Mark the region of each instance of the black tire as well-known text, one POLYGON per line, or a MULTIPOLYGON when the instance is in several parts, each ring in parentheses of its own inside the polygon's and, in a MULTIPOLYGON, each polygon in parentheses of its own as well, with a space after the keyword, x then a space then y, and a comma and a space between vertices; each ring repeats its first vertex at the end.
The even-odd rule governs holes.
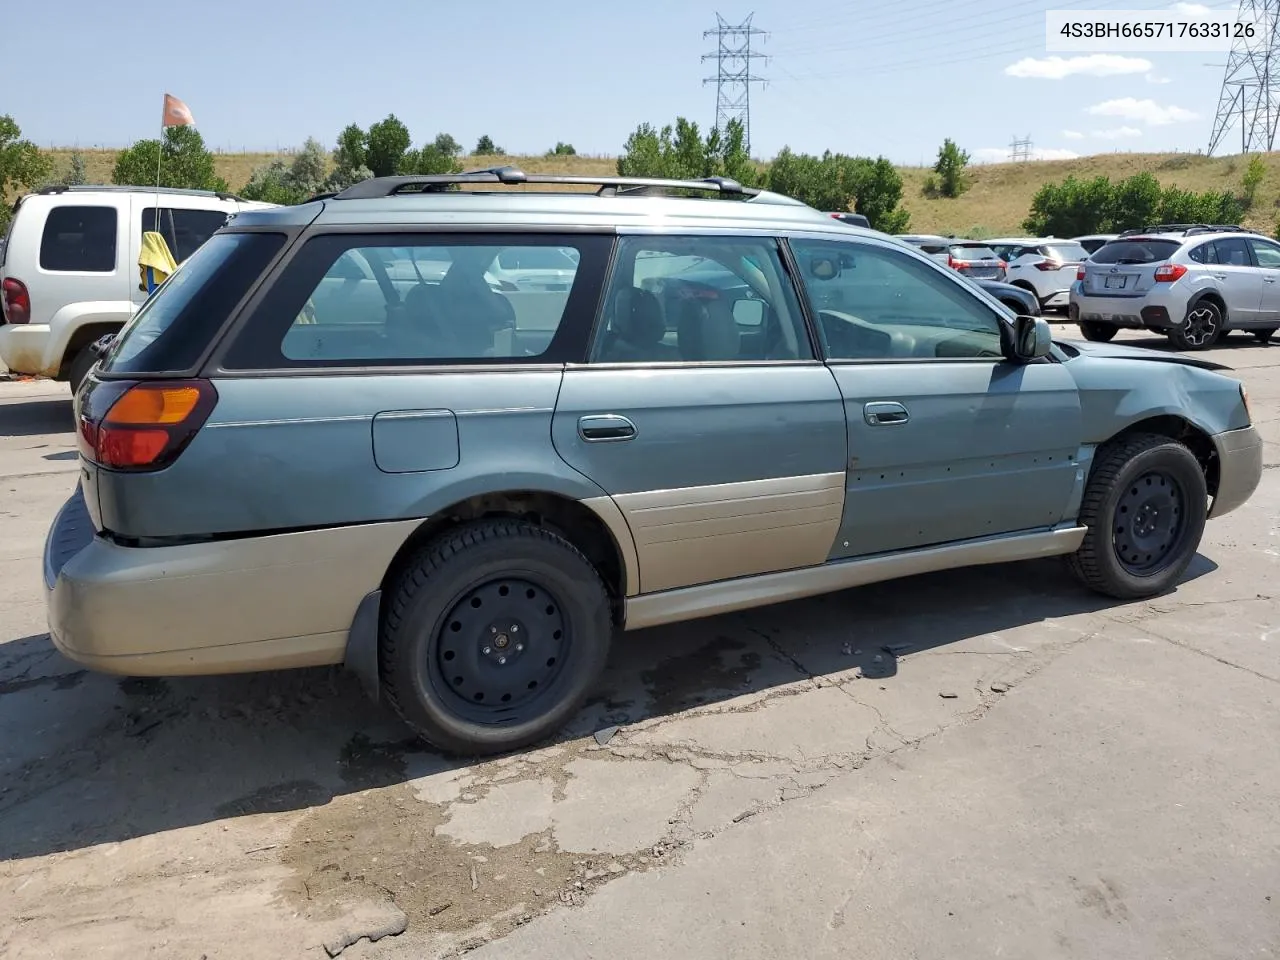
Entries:
POLYGON ((1095 321, 1080 321, 1079 326, 1081 331, 1086 340, 1096 342, 1110 342, 1118 332, 1118 327, 1112 324, 1095 321))
POLYGON ((1085 490, 1079 522, 1089 529, 1079 550, 1067 559, 1072 572, 1088 587, 1107 596, 1127 600, 1150 597, 1165 592, 1179 580, 1196 554, 1207 518, 1208 496, 1204 471, 1188 447, 1161 435, 1139 434, 1100 448, 1085 490))
POLYGON ((1270 328, 1251 331, 1254 338, 1259 344, 1266 344, 1272 339, 1278 328, 1274 327, 1270 328))
POLYGON ((98 359, 97 355, 93 352, 90 346, 86 345, 80 349, 72 361, 68 373, 68 381, 72 395, 77 394, 81 384, 98 359))
POLYGON ((1207 349, 1215 344, 1224 333, 1224 318, 1221 310, 1213 301, 1203 300, 1189 305, 1186 316, 1179 325, 1170 329, 1167 334, 1174 346, 1179 350, 1192 351, 1207 349))
POLYGON ((562 537, 528 522, 504 519, 475 522, 455 528, 424 548, 401 569, 386 593, 380 637, 380 660, 382 687, 394 711, 420 736, 447 753, 484 756, 518 749, 548 737, 567 723, 589 693, 605 665, 613 631, 609 598, 596 570, 582 553, 562 537))

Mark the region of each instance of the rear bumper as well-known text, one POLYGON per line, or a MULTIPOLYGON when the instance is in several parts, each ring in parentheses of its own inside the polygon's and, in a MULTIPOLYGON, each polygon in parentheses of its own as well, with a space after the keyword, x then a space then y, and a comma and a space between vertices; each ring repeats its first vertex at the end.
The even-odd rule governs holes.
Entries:
POLYGON ((124 548, 95 535, 74 495, 58 516, 46 540, 44 572, 50 635, 56 647, 68 658, 101 672, 131 675, 168 675, 233 673, 342 663, 351 624, 363 597, 377 589, 397 550, 421 521, 410 520, 170 547, 124 548))
POLYGON ((1250 426, 1245 428, 1221 433, 1212 437, 1219 464, 1219 476, 1218 489, 1209 514, 1211 518, 1220 517, 1236 509, 1249 500, 1259 485, 1263 469, 1263 442, 1256 428, 1250 426))
POLYGON ((1173 302, 1173 298, 1154 292, 1138 297, 1113 297, 1091 296, 1082 293, 1078 281, 1070 291, 1070 312, 1074 322, 1095 322, 1126 328, 1166 331, 1177 321, 1181 321, 1185 315, 1185 304, 1180 305, 1173 302))
POLYGON ((0 361, 12 373, 25 375, 55 377, 59 372, 56 366, 51 370, 46 367, 45 355, 50 337, 50 327, 46 324, 2 324, 0 328, 0 361))

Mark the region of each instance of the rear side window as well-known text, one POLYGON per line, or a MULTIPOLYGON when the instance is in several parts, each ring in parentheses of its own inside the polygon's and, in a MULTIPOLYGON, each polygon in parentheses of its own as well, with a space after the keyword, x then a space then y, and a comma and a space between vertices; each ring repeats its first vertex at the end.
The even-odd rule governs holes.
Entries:
POLYGON ((226 211, 212 210, 161 208, 147 207, 141 213, 141 231, 157 231, 161 233, 175 259, 179 263, 188 258, 227 222, 228 215, 226 211))
POLYGON ((432 236, 331 234, 309 239, 258 305, 223 362, 230 369, 269 369, 304 366, 334 367, 460 363, 543 363, 582 359, 612 242, 607 236, 495 235, 432 236))
POLYGON ((1091 257, 1092 263, 1113 264, 1145 264, 1165 261, 1176 252, 1180 245, 1178 241, 1162 239, 1137 239, 1133 240, 1118 240, 1107 243, 1101 247, 1091 257))
POLYGON ((101 366, 103 373, 160 373, 190 370, 226 320, 230 312, 250 288, 285 242, 284 235, 272 233, 229 233, 210 238, 168 278, 121 331, 101 366))
POLYGON ((113 273, 116 267, 117 241, 117 210, 109 206, 58 206, 51 209, 46 220, 40 246, 40 267, 46 271, 113 273))

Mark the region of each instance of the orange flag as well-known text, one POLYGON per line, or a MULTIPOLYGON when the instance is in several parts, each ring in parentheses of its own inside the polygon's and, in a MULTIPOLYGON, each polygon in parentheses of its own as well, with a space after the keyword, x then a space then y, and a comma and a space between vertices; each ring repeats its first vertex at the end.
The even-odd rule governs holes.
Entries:
POLYGON ((162 127, 194 125, 195 121, 190 110, 184 102, 166 92, 164 96, 164 101, 162 127))

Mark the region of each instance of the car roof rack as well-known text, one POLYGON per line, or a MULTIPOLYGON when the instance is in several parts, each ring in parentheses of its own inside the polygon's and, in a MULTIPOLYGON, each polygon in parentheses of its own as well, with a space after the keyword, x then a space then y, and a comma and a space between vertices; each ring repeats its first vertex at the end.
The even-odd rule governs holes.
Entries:
POLYGON ((1234 232, 1255 234, 1259 232, 1239 225, 1192 223, 1181 223, 1179 224, 1158 224, 1127 230, 1120 233, 1118 238, 1125 238, 1142 235, 1168 233, 1180 233, 1188 236, 1215 233, 1227 233, 1234 232))
POLYGON ((447 174, 394 176, 370 178, 356 183, 335 195, 332 199, 345 200, 382 198, 405 194, 440 192, 460 185, 493 183, 507 185, 542 184, 597 186, 596 196, 622 196, 651 195, 656 192, 675 189, 703 191, 722 195, 749 198, 765 198, 766 202, 797 202, 756 188, 746 187, 731 178, 717 177, 690 180, 659 178, 537 174, 528 174, 514 166, 503 166, 447 174))
POLYGON ((212 197, 226 201, 246 202, 242 198, 230 192, 170 187, 161 187, 134 185, 82 185, 50 184, 42 187, 34 193, 41 195, 55 195, 71 192, 142 193, 168 195, 178 195, 212 197))

